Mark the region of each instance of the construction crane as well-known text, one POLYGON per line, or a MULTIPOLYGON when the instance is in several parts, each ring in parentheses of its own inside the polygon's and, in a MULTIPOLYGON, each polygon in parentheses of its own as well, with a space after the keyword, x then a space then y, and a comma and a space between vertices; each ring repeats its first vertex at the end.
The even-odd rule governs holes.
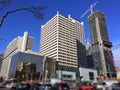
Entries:
POLYGON ((93 7, 95 7, 98 2, 97 0, 95 3, 90 5, 89 9, 81 16, 81 18, 85 16, 90 10, 91 14, 93 13, 93 7))

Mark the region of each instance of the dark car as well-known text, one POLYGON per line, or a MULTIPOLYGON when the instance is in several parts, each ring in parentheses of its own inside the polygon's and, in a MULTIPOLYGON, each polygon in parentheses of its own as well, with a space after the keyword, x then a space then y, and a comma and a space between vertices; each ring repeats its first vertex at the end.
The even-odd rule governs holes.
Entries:
POLYGON ((55 83, 52 88, 51 90, 70 90, 70 89, 67 83, 55 83))
POLYGON ((18 83, 16 86, 16 90, 25 90, 26 88, 26 84, 22 83, 18 83))
POLYGON ((39 90, 52 90, 52 85, 50 84, 43 84, 39 85, 39 90))
POLYGON ((30 89, 31 90, 39 90, 39 86, 41 86, 37 83, 32 83, 30 89))
POLYGON ((30 90, 31 86, 29 83, 26 83, 26 89, 24 90, 30 90))

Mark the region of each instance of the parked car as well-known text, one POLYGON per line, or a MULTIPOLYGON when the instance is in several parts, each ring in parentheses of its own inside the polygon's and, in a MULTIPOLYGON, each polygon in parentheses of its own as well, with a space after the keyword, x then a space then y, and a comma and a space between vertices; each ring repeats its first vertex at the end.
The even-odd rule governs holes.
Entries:
POLYGON ((2 83, 0 83, 0 88, 5 88, 6 86, 6 82, 5 81, 2 83))
POLYGON ((6 81, 6 88, 10 88, 15 89, 17 85, 18 82, 17 79, 13 78, 6 81))
POLYGON ((55 83, 52 88, 51 90, 70 90, 70 89, 67 83, 55 83))
POLYGON ((16 90, 26 90, 26 84, 22 83, 18 83, 16 86, 16 90))
POLYGON ((26 83, 26 89, 24 90, 30 90, 31 86, 29 83, 26 83))
POLYGON ((81 83, 83 84, 76 89, 79 90, 97 90, 96 86, 91 84, 92 83, 81 83))
POLYGON ((118 81, 114 80, 108 80, 104 81, 107 87, 107 90, 120 90, 119 83, 118 81))
POLYGON ((108 87, 108 90, 120 90, 120 87, 118 83, 112 83, 110 87, 108 87))
POLYGON ((32 83, 30 87, 30 90, 39 90, 39 85, 40 87, 39 83, 32 83))
POLYGON ((112 80, 104 80, 106 81, 98 82, 97 82, 96 86, 98 90, 120 90, 120 87, 118 81, 112 80))
POLYGON ((50 84, 40 84, 39 86, 39 90, 52 90, 52 85, 50 84))
POLYGON ((106 90, 107 88, 106 83, 104 82, 97 82, 95 85, 98 90, 106 90))

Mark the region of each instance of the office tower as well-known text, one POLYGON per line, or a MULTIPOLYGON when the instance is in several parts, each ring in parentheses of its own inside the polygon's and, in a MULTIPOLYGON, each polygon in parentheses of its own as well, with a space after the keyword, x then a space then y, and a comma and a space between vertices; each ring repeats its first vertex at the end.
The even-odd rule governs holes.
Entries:
POLYGON ((15 54, 20 51, 23 52, 27 51, 28 50, 32 50, 33 49, 33 45, 34 39, 32 37, 28 36, 28 32, 25 32, 23 37, 19 36, 12 41, 7 47, 4 53, 2 64, 1 71, 1 75, 6 77, 7 80, 8 76, 8 73, 11 61, 11 57, 15 54))
POLYGON ((114 77, 115 75, 115 69, 113 57, 111 49, 112 45, 112 44, 109 40, 109 38, 107 28, 105 19, 105 15, 101 12, 97 11, 93 13, 88 17, 88 19, 90 28, 91 44, 92 44, 91 47, 90 52, 92 56, 94 63, 94 69, 95 67, 98 71, 100 75, 102 75, 110 77, 114 77))
POLYGON ((41 38, 40 53, 43 55, 50 57, 55 58, 58 63, 58 69, 60 69, 66 71, 71 71, 76 72, 78 69, 78 65, 79 67, 82 66, 87 67, 86 56, 84 35, 83 22, 80 22, 70 17, 70 15, 67 16, 69 17, 65 17, 58 13, 50 20, 44 25, 41 28, 41 38))

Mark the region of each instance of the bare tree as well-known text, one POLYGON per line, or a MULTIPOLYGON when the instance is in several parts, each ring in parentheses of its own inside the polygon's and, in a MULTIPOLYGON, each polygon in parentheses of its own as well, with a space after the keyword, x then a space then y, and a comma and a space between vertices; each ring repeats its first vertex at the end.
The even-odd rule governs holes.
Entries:
POLYGON ((9 5, 11 1, 12 0, 4 0, 0 1, 0 11, 7 6, 9 6, 9 5))
MULTIPOLYGON (((43 10, 47 7, 41 6, 30 6, 32 7, 29 7, 25 8, 27 7, 23 8, 18 8, 8 11, 5 12, 2 16, 0 20, 0 27, 1 27, 6 17, 10 14, 16 12, 25 10, 23 11, 26 11, 31 12, 35 17, 42 20, 44 16, 43 12, 42 14, 41 11, 42 10, 43 10)), ((12 1, 13 0, 2 0, 0 3, 0 11, 4 9, 4 8, 9 6, 12 1)))

